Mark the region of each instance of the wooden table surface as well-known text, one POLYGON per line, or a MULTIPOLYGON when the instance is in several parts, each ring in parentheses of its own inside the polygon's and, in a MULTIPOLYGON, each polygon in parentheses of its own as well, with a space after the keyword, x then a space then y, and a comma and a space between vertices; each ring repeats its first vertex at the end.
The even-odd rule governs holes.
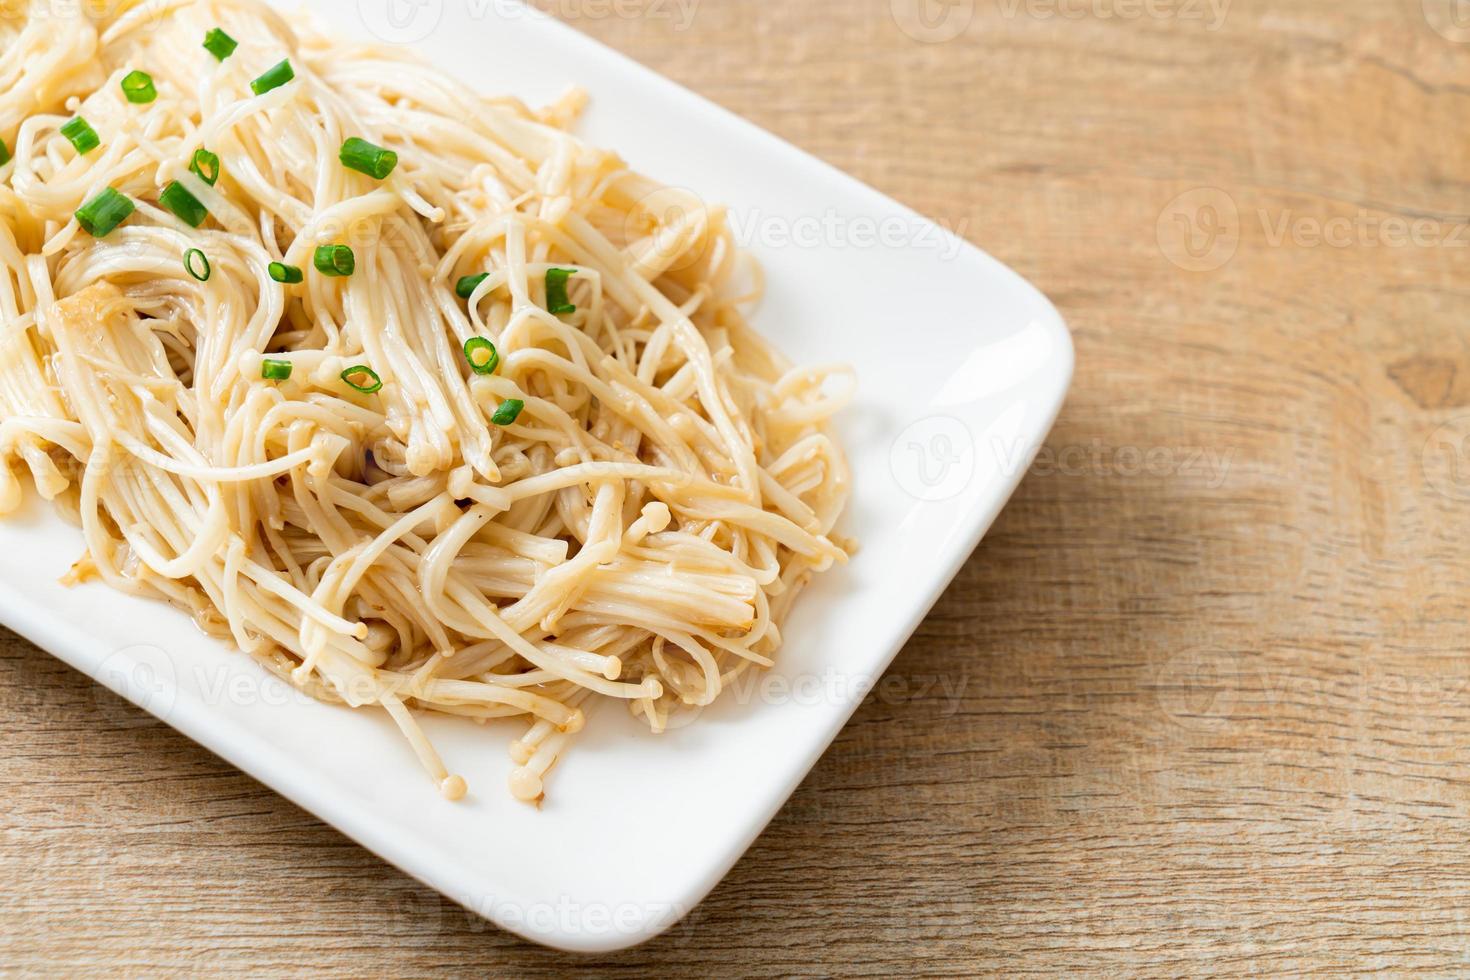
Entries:
POLYGON ((1470 498, 1470 197, 1470 37, 1448 0, 930 0, 701 0, 562 0, 545 4, 584 30, 953 227, 1040 285, 1067 315, 1079 350, 1076 386, 1043 455, 992 532, 865 705, 769 829, 707 901, 662 939, 605 960, 576 959, 530 946, 463 913, 269 791, 21 640, 0 640, 0 969, 47 974, 176 972, 561 975, 601 966, 626 975, 1021 973, 1249 974, 1306 970, 1470 973, 1470 660, 1465 654, 1470 498))

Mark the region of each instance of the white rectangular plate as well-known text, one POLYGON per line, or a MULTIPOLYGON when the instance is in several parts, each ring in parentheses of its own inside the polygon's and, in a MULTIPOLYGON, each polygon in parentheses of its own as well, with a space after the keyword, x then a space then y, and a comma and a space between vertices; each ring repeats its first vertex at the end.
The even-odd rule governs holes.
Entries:
POLYGON ((82 549, 79 535, 33 498, 17 518, 0 524, 0 621, 111 687, 412 875, 505 928, 552 947, 589 952, 617 950, 653 937, 700 901, 762 830, 838 732, 966 559, 1011 494, 1055 418, 1072 375, 1073 347, 1059 315, 1043 296, 1007 268, 880 194, 557 22, 499 2, 465 5, 432 0, 311 3, 330 27, 351 35, 414 43, 432 61, 485 92, 510 92, 538 105, 575 82, 594 96, 582 135, 620 152, 638 170, 730 205, 737 232, 768 272, 768 294, 755 323, 798 363, 853 363, 860 379, 859 399, 838 427, 853 464, 855 495, 841 530, 861 540, 856 559, 819 579, 796 607, 775 672, 710 709, 693 725, 654 738, 618 705, 603 705, 549 779, 546 803, 538 810, 509 798, 507 744, 524 729, 518 722, 483 728, 442 717, 428 720, 429 734, 472 791, 459 805, 442 800, 386 716, 319 705, 289 690, 242 655, 203 637, 181 612, 93 585, 67 589, 57 582, 82 549))

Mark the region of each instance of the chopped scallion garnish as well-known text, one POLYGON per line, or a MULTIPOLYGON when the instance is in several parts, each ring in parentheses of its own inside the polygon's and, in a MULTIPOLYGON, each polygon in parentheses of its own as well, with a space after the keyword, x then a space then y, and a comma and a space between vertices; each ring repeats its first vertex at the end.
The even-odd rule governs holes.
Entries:
POLYGON ((460 298, 469 299, 482 281, 489 277, 489 273, 481 273, 462 277, 457 281, 455 289, 456 293, 460 298))
POLYGON ((298 267, 275 261, 268 264, 268 272, 271 279, 279 283, 288 284, 302 283, 304 276, 303 271, 298 267))
POLYGON ((351 276, 355 270, 355 256, 350 246, 339 244, 316 247, 313 260, 315 268, 325 275, 335 277, 351 276))
POLYGON ((251 88, 253 93, 258 96, 264 94, 289 82, 295 78, 294 71, 289 60, 282 60, 251 82, 251 88))
POLYGON ((237 41, 219 28, 214 28, 207 32, 202 45, 221 62, 231 55, 238 45, 237 41))
POLYGON ((83 229, 96 238, 105 237, 134 212, 135 206, 132 200, 109 186, 75 212, 75 216, 83 229))
POLYGON ((267 358, 262 361, 262 378, 275 381, 284 381, 291 377, 293 366, 292 362, 288 360, 267 358))
POLYGON ((515 423, 524 408, 524 400, 516 399, 507 399, 501 403, 491 417, 491 423, 500 426, 508 426, 515 423))
POLYGON ((216 184, 220 174, 220 158, 215 154, 202 148, 195 151, 190 164, 190 170, 206 183, 212 186, 216 184))
POLYGON ((209 213, 206 207, 178 181, 172 181, 159 196, 159 203, 186 223, 195 228, 200 226, 209 213))
POLYGON ((196 248, 191 248, 184 253, 184 266, 187 272, 195 279, 202 282, 209 280, 211 273, 211 267, 208 259, 204 252, 196 248))
POLYGON ((60 128, 60 133, 69 140, 79 154, 84 155, 100 145, 100 138, 91 125, 82 116, 75 116, 60 128))
POLYGON ((378 374, 366 365, 355 365, 343 371, 340 376, 341 380, 357 391, 367 394, 374 393, 380 390, 383 384, 378 374))
POLYGON ((11 159, 11 152, 8 146, 2 138, 0 138, 0 166, 7 164, 11 159))
POLYGON ((121 80, 121 87, 127 101, 136 104, 145 104, 153 102, 158 97, 152 76, 140 70, 135 70, 125 75, 121 80))
POLYGON ((576 312, 576 306, 570 303, 568 296, 567 285, 569 279, 575 274, 575 270, 552 268, 546 272, 546 286, 547 308, 550 313, 558 315, 576 312))
POLYGON ((463 349, 465 357, 470 367, 476 374, 489 375, 495 372, 500 362, 500 358, 494 344, 486 338, 480 337, 473 337, 465 342, 463 349))
POLYGON ((393 151, 385 149, 357 137, 351 137, 344 142, 339 152, 339 159, 344 166, 380 180, 389 176, 396 166, 399 156, 393 151))

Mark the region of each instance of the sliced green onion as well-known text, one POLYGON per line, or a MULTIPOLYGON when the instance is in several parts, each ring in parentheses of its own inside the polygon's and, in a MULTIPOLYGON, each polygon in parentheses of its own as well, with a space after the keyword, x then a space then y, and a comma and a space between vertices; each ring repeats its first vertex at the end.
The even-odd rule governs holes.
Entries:
POLYGON ((132 200, 109 186, 75 212, 75 216, 82 228, 96 238, 105 237, 134 212, 136 206, 132 200))
POLYGON ((339 152, 339 159, 344 166, 380 180, 389 176, 396 166, 399 158, 395 152, 377 146, 365 140, 352 136, 344 142, 339 152))
POLYGON ((84 155, 100 145, 100 137, 88 122, 82 116, 75 116, 60 128, 60 133, 71 142, 79 154, 84 155))
POLYGON ((136 104, 145 104, 153 102, 156 98, 157 94, 153 79, 149 74, 140 70, 134 70, 123 77, 120 84, 123 92, 128 102, 136 104))
POLYGON ((316 269, 325 275, 335 277, 351 276, 355 270, 355 256, 350 246, 339 244, 316 247, 313 261, 316 269))
POLYGON ((190 165, 190 170, 206 183, 212 186, 216 184, 220 174, 220 160, 216 154, 201 148, 194 152, 190 165))
POLYGON ((470 367, 476 374, 489 375, 495 372, 500 362, 500 358, 494 344, 486 338, 480 337, 473 337, 466 341, 463 348, 465 357, 470 367))
POLYGON ((0 138, 0 167, 11 161, 11 152, 8 146, 2 138, 0 138))
POLYGON ((490 273, 482 273, 474 275, 464 276, 457 281, 455 289, 456 293, 460 298, 469 299, 480 283, 488 277, 490 273))
POLYGON ((221 62, 231 55, 238 46, 238 42, 222 30, 218 28, 214 28, 207 32, 202 45, 221 62))
POLYGON ((262 378, 267 380, 282 381, 290 379, 294 365, 288 360, 263 358, 261 374, 262 378))
POLYGON ((172 181, 159 196, 159 203, 186 223, 195 228, 200 226, 209 213, 206 207, 178 181, 172 181))
POLYGON ((365 365, 356 365, 346 369, 341 373, 340 378, 351 387, 360 392, 369 394, 379 391, 383 385, 379 375, 369 367, 365 365))
POLYGON ((264 94, 289 82, 295 78, 294 71, 289 60, 282 60, 255 79, 251 83, 252 92, 258 96, 264 94))
POLYGON ((567 287, 568 280, 575 274, 575 270, 552 268, 546 272, 546 282, 547 310, 553 314, 568 314, 576 311, 576 306, 569 302, 567 287))
POLYGON ((524 408, 524 402, 519 399, 507 399, 501 403, 491 417, 491 423, 500 426, 507 426, 515 423, 524 408))
POLYGON ((195 279, 202 282, 209 280, 211 273, 211 267, 208 259, 204 252, 196 248, 191 248, 184 253, 184 266, 187 272, 195 279))
POLYGON ((268 272, 271 279, 279 283, 291 284, 302 283, 304 276, 303 271, 298 267, 274 261, 268 264, 268 272))
POLYGON ((152 76, 140 70, 135 70, 130 72, 121 79, 120 85, 125 97, 128 102, 136 104, 145 104, 153 102, 157 98, 157 93, 152 76))

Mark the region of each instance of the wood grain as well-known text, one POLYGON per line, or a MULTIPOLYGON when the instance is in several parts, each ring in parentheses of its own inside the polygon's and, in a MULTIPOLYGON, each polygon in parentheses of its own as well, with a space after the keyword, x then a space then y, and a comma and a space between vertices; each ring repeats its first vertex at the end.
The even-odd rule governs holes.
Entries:
POLYGON ((1470 50, 1431 0, 1234 0, 1218 24, 1194 0, 953 0, 916 31, 905 0, 701 1, 685 30, 672 0, 548 5, 581 28, 966 234, 1049 292, 1070 320, 1080 353, 1076 387, 1039 466, 873 696, 769 829, 706 903, 661 940, 600 962, 535 949, 463 913, 216 759, 13 636, 0 641, 0 968, 41 975, 200 973, 560 976, 597 968, 628 975, 1119 973, 1149 975, 1470 970, 1470 661, 1464 652, 1470 457, 1470 233, 1466 233, 1470 50), (945 11, 969 21, 960 37, 930 44, 904 33, 943 34, 945 11))

